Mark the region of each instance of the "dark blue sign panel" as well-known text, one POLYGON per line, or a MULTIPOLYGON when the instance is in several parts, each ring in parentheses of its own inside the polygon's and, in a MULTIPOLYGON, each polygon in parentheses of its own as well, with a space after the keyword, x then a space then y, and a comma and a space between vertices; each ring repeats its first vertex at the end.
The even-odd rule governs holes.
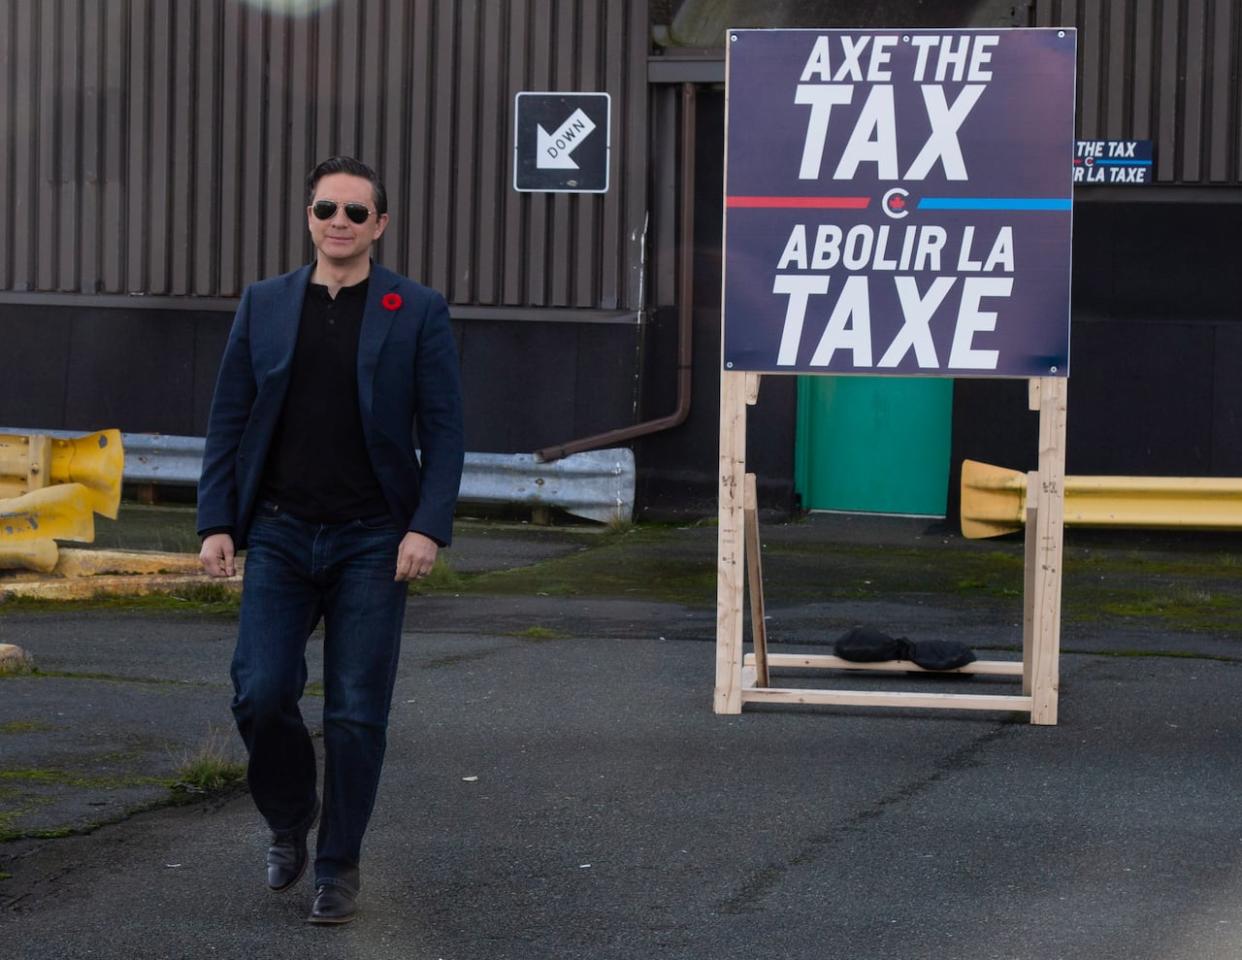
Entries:
POLYGON ((1079 140, 1075 145, 1073 180, 1075 184, 1102 185, 1148 185, 1152 182, 1153 144, 1152 140, 1079 140))
POLYGON ((723 358, 725 369, 770 372, 1013 377, 1068 376, 1075 56, 1073 29, 999 29, 943 31, 730 30, 727 79, 725 262, 723 358))

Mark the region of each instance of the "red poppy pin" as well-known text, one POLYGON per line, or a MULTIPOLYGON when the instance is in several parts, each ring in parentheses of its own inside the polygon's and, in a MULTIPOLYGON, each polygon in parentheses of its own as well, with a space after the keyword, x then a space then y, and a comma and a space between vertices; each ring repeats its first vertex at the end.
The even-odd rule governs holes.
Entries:
POLYGON ((390 311, 396 311, 400 309, 403 303, 401 296, 396 293, 387 293, 381 298, 381 303, 384 308, 390 311))

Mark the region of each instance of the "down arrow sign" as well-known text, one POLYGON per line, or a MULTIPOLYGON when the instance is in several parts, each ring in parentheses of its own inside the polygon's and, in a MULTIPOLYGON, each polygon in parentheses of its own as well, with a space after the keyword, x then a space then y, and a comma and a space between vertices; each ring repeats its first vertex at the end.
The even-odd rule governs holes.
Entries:
POLYGON ((548 134, 541 124, 537 124, 537 146, 536 167, 540 169, 578 169, 578 165, 570 155, 595 128, 595 124, 581 109, 577 109, 553 134, 548 134))

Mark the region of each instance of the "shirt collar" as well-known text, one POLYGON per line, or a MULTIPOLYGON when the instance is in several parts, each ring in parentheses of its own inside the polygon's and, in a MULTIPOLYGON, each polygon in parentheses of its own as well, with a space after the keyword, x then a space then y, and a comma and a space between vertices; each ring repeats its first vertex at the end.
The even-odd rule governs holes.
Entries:
MULTIPOLYGON (((336 299, 347 298, 365 298, 370 280, 369 276, 354 285, 340 288, 336 299)), ((308 286, 318 296, 328 299, 328 286, 310 281, 308 286)))

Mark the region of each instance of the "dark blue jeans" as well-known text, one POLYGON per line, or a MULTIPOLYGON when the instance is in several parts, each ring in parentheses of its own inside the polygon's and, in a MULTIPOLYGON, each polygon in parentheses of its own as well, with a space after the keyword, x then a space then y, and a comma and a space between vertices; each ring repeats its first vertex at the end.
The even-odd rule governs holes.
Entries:
POLYGON ((251 531, 245 566, 239 633, 231 670, 235 693, 233 713, 249 754, 248 781, 255 804, 276 835, 304 830, 313 819, 317 802, 315 753, 298 705, 307 679, 305 649, 308 638, 322 617, 325 623, 323 720, 325 771, 315 870, 317 884, 334 883, 357 892, 361 843, 374 804, 386 743, 386 727, 397 666, 407 584, 394 582, 398 547, 403 534, 388 517, 330 525, 307 523, 270 504, 262 504, 251 531))

